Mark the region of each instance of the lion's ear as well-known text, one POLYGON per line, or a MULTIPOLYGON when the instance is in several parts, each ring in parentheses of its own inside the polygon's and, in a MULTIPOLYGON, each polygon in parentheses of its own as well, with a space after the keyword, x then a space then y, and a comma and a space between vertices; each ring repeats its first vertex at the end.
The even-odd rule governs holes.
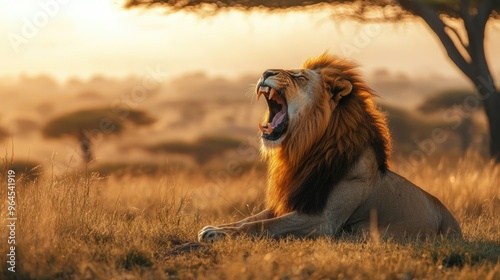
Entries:
POLYGON ((330 85, 330 92, 332 95, 332 99, 335 103, 339 102, 341 98, 351 93, 353 86, 351 82, 347 80, 343 79, 339 79, 335 81, 333 85, 330 85))
POLYGON ((342 77, 342 73, 339 70, 330 68, 325 68, 320 71, 320 74, 323 80, 325 85, 325 89, 332 95, 331 99, 336 103, 338 103, 342 97, 346 96, 351 93, 353 87, 352 83, 348 80, 342 77))

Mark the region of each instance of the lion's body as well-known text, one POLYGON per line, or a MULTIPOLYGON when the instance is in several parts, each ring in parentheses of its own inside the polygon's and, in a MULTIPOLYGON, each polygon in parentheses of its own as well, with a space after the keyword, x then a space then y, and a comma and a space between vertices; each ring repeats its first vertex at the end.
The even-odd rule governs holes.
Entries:
POLYGON ((302 70, 267 70, 259 81, 257 96, 265 95, 270 110, 265 117, 267 125, 259 125, 263 134, 262 153, 269 163, 268 176, 267 210, 237 223, 217 227, 207 226, 200 232, 199 239, 203 241, 215 240, 226 235, 246 234, 255 235, 265 234, 277 237, 288 235, 300 236, 335 235, 341 232, 368 232, 383 237, 389 237, 452 235, 460 236, 461 232, 457 221, 440 201, 402 177, 389 170, 389 159, 391 147, 390 136, 384 115, 378 111, 373 102, 373 93, 363 82, 354 65, 348 61, 324 54, 318 58, 306 62, 302 70))
MULTIPOLYGON (((373 152, 367 150, 360 160, 356 168, 351 170, 355 171, 347 175, 345 180, 338 185, 338 191, 334 190, 330 196, 328 208, 335 209, 341 201, 353 201, 352 195, 356 194, 357 203, 353 203, 346 221, 338 221, 342 224, 341 231, 357 233, 374 231, 373 225, 381 237, 424 236, 434 236, 438 234, 447 235, 460 233, 460 227, 451 214, 439 200, 404 178, 390 171, 382 172, 375 170, 373 152), (360 174, 370 174, 374 174, 371 178, 366 177, 356 184, 356 180, 361 179, 360 174), (340 193, 348 192, 347 197, 340 197, 340 193), (339 189, 345 187, 345 192, 339 189)), ((330 211, 334 217, 337 211, 330 211)))

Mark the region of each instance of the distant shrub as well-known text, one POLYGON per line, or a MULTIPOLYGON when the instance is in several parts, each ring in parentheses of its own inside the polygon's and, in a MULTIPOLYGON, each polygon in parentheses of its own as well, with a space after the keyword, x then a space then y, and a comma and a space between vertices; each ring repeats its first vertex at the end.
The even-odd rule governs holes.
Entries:
POLYGON ((193 157, 199 165, 204 165, 216 157, 230 150, 234 150, 241 145, 241 141, 237 139, 219 136, 203 136, 194 142, 188 143, 190 142, 174 141, 166 142, 153 145, 146 149, 154 154, 159 152, 166 153, 187 155, 193 157))
POLYGON ((445 122, 441 122, 431 121, 406 109, 390 105, 384 104, 380 105, 380 109, 387 114, 389 127, 394 141, 404 146, 407 145, 413 145, 415 140, 419 138, 428 136, 432 130, 437 127, 447 127, 450 125, 445 122))
POLYGON ((387 113, 388 125, 390 129, 394 147, 393 151, 397 153, 408 154, 415 150, 419 149, 419 143, 424 140, 431 138, 435 129, 440 129, 448 134, 448 140, 453 138, 455 139, 452 145, 445 146, 447 150, 465 151, 471 139, 465 137, 469 135, 469 134, 461 132, 468 129, 467 123, 464 123, 459 129, 452 129, 453 124, 443 120, 430 118, 403 108, 385 104, 380 106, 381 110, 387 113), (459 144, 456 144, 457 140, 459 144))
POLYGON ((422 104, 417 108, 420 112, 425 113, 433 113, 451 108, 457 105, 462 105, 467 98, 476 97, 475 93, 470 90, 464 89, 455 89, 441 92, 433 95, 424 100, 422 104))
POLYGON ((466 151, 472 143, 475 136, 486 134, 474 119, 473 113, 479 109, 482 104, 475 93, 473 91, 465 89, 455 89, 441 92, 426 99, 417 109, 423 113, 440 113, 444 114, 445 111, 452 114, 455 124, 453 129, 459 136, 461 140, 461 147, 462 151, 466 151))
MULTIPOLYGON (((463 95, 452 102, 453 98, 448 93, 444 94, 445 98, 440 97, 434 98, 430 98, 414 112, 406 109, 390 105, 381 105, 381 110, 387 113, 388 119, 388 124, 392 135, 394 146, 394 151, 400 153, 407 154, 417 149, 420 142, 426 139, 431 139, 435 129, 439 129, 446 133, 446 145, 440 145, 440 152, 455 153, 462 156, 468 149, 473 149, 477 152, 482 153, 481 148, 484 144, 486 138, 486 131, 475 120, 470 113, 462 115, 469 117, 455 118, 462 116, 459 112, 453 111, 455 117, 447 121, 441 114, 433 115, 428 115, 432 113, 444 112, 445 108, 445 103, 449 105, 460 100, 459 105, 464 103, 464 96, 471 96, 463 92, 463 95), (433 100, 437 100, 434 104, 433 100), (442 110, 437 108, 444 108, 442 110)), ((456 109, 460 110, 461 106, 456 109)))

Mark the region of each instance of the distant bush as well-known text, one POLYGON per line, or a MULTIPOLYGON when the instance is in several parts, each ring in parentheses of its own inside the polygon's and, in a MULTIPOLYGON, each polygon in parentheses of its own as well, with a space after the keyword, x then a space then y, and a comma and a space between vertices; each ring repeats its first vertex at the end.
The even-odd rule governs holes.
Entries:
POLYGON ((204 165, 216 157, 230 150, 234 150, 241 145, 241 141, 237 139, 219 136, 205 136, 198 139, 194 142, 171 141, 152 145, 146 149, 154 154, 159 152, 166 153, 187 155, 193 157, 199 165, 204 165))
POLYGON ((449 151, 453 151, 461 153, 466 151, 472 139, 470 132, 471 124, 470 120, 464 120, 459 127, 454 126, 456 124, 439 119, 428 117, 418 113, 399 107, 388 105, 381 105, 381 110, 387 113, 388 123, 390 129, 394 147, 393 151, 397 153, 407 154, 419 149, 419 143, 426 139, 431 139, 435 129, 440 129, 446 133, 447 145, 441 147, 441 152, 449 151))
POLYGON ((390 129, 395 151, 400 152, 407 153, 415 149, 418 141, 422 140, 424 138, 428 138, 431 134, 433 129, 438 128, 446 128, 450 126, 447 122, 431 121, 417 114, 403 108, 393 106, 385 104, 380 106, 381 110, 387 114, 388 121, 388 125, 390 129))
POLYGON ((476 97, 475 93, 469 90, 465 89, 456 89, 454 90, 449 90, 441 92, 431 96, 424 100, 422 104, 417 108, 420 112, 425 113, 432 113, 451 108, 457 105, 463 104, 465 100, 470 97, 476 97))
MULTIPOLYGON (((453 120, 447 121, 440 115, 428 115, 435 110, 442 110, 437 108, 444 108, 444 104, 452 104, 452 98, 444 97, 435 98, 433 97, 427 100, 415 112, 402 108, 390 105, 380 105, 381 110, 387 113, 388 123, 392 136, 395 152, 406 154, 410 153, 418 148, 420 142, 426 139, 431 139, 435 129, 441 129, 446 135, 446 145, 440 145, 440 152, 452 152, 462 156, 466 151, 472 147, 478 152, 482 152, 480 147, 484 144, 470 145, 474 142, 479 143, 485 138, 485 131, 478 126, 472 117, 466 117, 459 119, 453 118, 453 120), (432 100, 438 100, 434 104, 432 100)), ((463 99, 457 98, 455 101, 461 100, 459 104, 463 104, 463 99)), ((468 95, 463 94, 461 98, 468 95)))
POLYGON ((461 139, 461 147, 463 151, 467 150, 471 144, 475 135, 483 133, 478 129, 477 124, 474 120, 473 113, 478 109, 481 104, 477 96, 473 91, 465 89, 457 89, 453 90, 447 90, 429 97, 416 109, 423 113, 442 113, 446 111, 452 112, 455 123, 454 129, 461 139))

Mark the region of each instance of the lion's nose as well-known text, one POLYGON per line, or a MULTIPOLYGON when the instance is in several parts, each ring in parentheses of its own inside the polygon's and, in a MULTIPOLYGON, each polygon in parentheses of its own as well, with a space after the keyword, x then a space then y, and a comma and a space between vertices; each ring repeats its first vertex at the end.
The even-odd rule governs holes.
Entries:
POLYGON ((264 81, 268 78, 272 76, 278 75, 279 73, 279 71, 275 70, 268 70, 270 69, 267 70, 262 74, 263 80, 264 81))

